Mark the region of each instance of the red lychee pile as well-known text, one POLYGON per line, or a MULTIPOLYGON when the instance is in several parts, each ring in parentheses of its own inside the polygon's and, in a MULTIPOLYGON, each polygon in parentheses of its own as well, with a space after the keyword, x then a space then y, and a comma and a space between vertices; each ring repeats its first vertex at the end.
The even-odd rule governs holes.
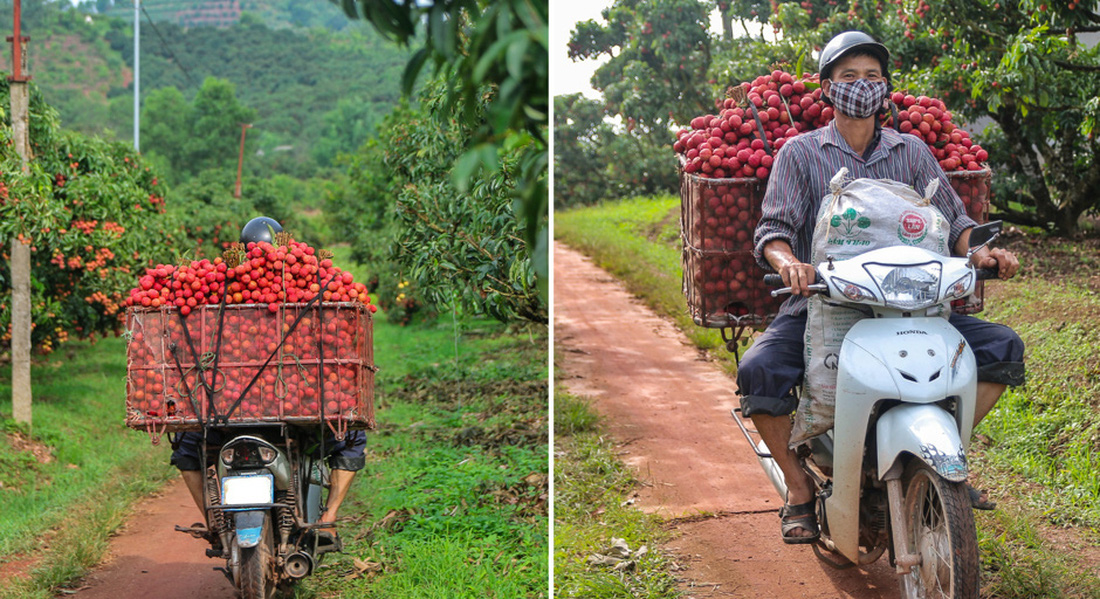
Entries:
MULTIPOLYGON (((691 120, 691 128, 680 130, 673 147, 683 158, 683 172, 710 178, 768 177, 775 153, 793 136, 828 124, 834 118, 834 109, 823 102, 818 73, 798 78, 786 72, 777 70, 731 89, 730 97, 716 102, 719 114, 700 116, 691 120), (733 98, 744 96, 740 103, 733 98)), ((918 136, 925 141, 945 171, 980 170, 989 153, 970 140, 969 133, 952 124, 952 114, 940 99, 895 92, 890 96, 898 111, 898 131, 918 136)), ((884 123, 888 126, 895 126, 889 115, 884 123)))
POLYGON ((325 302, 359 302, 368 306, 371 312, 378 310, 371 302, 365 285, 354 281, 351 274, 333 266, 331 259, 319 259, 314 248, 303 242, 292 241, 278 247, 266 242, 248 243, 245 258, 235 267, 231 267, 221 258, 197 260, 183 266, 163 265, 148 269, 126 301, 127 306, 158 308, 164 306, 177 306, 183 316, 188 316, 195 307, 205 304, 219 304, 224 292, 226 304, 267 304, 269 310, 276 313, 283 302, 293 303, 310 301, 319 292, 325 302), (331 280, 322 293, 321 285, 331 280))
MULTIPOLYGON (((248 387, 247 393, 231 416, 231 420, 267 419, 277 421, 319 418, 323 406, 325 414, 355 421, 369 417, 369 393, 371 374, 363 365, 371 361, 368 325, 361 310, 326 308, 320 320, 303 306, 287 306, 282 315, 240 304, 226 309, 219 352, 218 379, 212 382, 210 369, 201 373, 217 390, 213 407, 219 415, 226 415, 248 387), (318 363, 324 357, 324 380, 319 382, 318 363), (269 354, 278 357, 263 368, 269 354)), ((159 311, 145 311, 131 315, 127 407, 137 429, 148 419, 156 421, 163 418, 196 422, 195 406, 204 411, 207 407, 206 396, 180 318, 162 318, 159 311), (180 368, 166 347, 180 347, 180 368)), ((215 351, 218 308, 197 309, 189 320, 191 342, 199 356, 215 351)))
POLYGON ((258 242, 227 252, 226 259, 198 260, 182 266, 162 265, 147 270, 128 298, 127 328, 131 333, 128 347, 127 424, 135 428, 179 426, 209 417, 205 391, 199 373, 215 388, 214 411, 223 417, 241 399, 230 419, 286 421, 336 416, 351 423, 369 423, 371 417, 370 392, 373 385, 370 313, 375 312, 366 287, 307 244, 277 237, 277 244, 258 242), (323 302, 320 314, 303 304, 319 296, 323 302), (215 351, 217 355, 217 370, 212 369, 215 351), (223 301, 227 304, 223 314, 219 304, 223 301))

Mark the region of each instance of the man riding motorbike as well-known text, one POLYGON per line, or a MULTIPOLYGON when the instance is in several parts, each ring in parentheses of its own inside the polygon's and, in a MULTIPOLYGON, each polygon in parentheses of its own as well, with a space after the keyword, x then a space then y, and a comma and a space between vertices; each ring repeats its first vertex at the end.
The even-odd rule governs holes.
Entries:
MULTIPOLYGON (((328 495, 322 516, 324 522, 333 523, 332 527, 320 529, 319 533, 330 547, 340 550, 341 544, 335 528, 339 509, 348 492, 357 472, 365 466, 366 432, 361 430, 348 430, 343 441, 336 441, 330 431, 326 433, 325 446, 330 469, 328 495)), ((171 463, 179 469, 188 489, 206 522, 203 486, 204 474, 201 470, 200 452, 203 448, 203 432, 185 432, 179 434, 173 444, 171 463)), ((258 217, 251 220, 241 229, 240 242, 244 244, 264 241, 272 244, 274 234, 282 231, 281 225, 272 218, 258 217)), ((223 435, 214 429, 207 434, 207 443, 216 446, 221 444, 223 435)), ((204 526, 208 532, 204 536, 213 543, 217 544, 217 536, 209 532, 209 523, 204 526)))
MULTIPOLYGON (((792 138, 776 155, 754 240, 754 253, 760 265, 778 272, 792 293, 775 319, 740 361, 737 379, 743 414, 751 419, 784 475, 788 489, 781 527, 784 543, 811 543, 820 538, 811 481, 799 465, 795 452, 788 447, 792 430, 790 417, 799 403, 792 392, 804 375, 804 347, 808 286, 815 281, 814 265, 808 264, 816 218, 830 179, 843 167, 856 178, 890 179, 922 189, 934 178, 941 182, 932 202, 951 223, 950 245, 955 255, 966 256, 970 231, 977 223, 967 216, 962 204, 923 140, 878 125, 890 91, 888 49, 863 32, 849 30, 834 37, 821 52, 819 63, 823 97, 835 108, 835 119, 827 126, 792 138)), ((968 316, 952 315, 949 322, 960 331, 974 351, 980 371, 975 424, 991 410, 1007 386, 1023 384, 1023 342, 1010 328, 968 316)), ((1002 279, 1013 277, 1020 266, 1014 254, 1004 249, 983 249, 971 258, 977 267, 997 268, 1002 279)), ((982 491, 970 489, 973 507, 992 510, 994 505, 982 491)))

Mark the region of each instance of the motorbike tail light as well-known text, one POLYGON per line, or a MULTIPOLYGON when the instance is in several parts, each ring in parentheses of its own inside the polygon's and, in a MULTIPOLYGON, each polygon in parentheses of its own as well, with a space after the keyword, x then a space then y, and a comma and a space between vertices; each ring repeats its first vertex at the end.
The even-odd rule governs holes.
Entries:
POLYGON ((268 446, 252 443, 239 443, 223 448, 220 454, 221 461, 228 467, 233 469, 250 468, 266 466, 275 460, 277 456, 277 451, 268 446))

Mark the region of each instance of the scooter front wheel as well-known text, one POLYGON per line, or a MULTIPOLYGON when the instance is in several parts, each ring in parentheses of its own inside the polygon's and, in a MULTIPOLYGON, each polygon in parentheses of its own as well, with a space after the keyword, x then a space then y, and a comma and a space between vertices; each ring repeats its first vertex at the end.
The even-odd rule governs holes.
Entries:
POLYGON ((909 551, 920 556, 921 562, 899 580, 903 599, 977 599, 979 595, 979 563, 975 524, 965 483, 947 481, 921 460, 915 459, 907 467, 903 480, 905 489, 903 511, 903 520, 908 533, 909 551))

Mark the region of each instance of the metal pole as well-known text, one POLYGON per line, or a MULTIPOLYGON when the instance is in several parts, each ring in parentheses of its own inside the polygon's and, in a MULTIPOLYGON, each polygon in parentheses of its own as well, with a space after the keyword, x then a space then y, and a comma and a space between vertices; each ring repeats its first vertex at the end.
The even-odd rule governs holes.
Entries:
MULTIPOLYGON (((30 364, 32 326, 30 281, 31 277, 31 256, 30 245, 14 238, 11 245, 12 313, 11 321, 12 337, 11 343, 12 359, 12 391, 13 417, 16 422, 32 425, 31 362, 30 364)), ((26 67, 26 55, 22 45, 30 39, 21 35, 21 0, 15 0, 13 36, 6 38, 13 43, 13 75, 9 77, 10 85, 11 117, 15 147, 21 158, 21 166, 24 174, 28 172, 29 140, 29 98, 27 82, 30 78, 24 74, 26 67)))
POLYGON ((250 124, 241 124, 242 130, 240 148, 238 167, 234 196, 236 198, 241 198, 241 180, 243 160, 243 156, 245 141, 246 130, 253 126, 250 124))
POLYGON ((135 151, 140 151, 139 135, 140 119, 140 12, 140 0, 134 0, 134 107, 133 144, 135 151))

